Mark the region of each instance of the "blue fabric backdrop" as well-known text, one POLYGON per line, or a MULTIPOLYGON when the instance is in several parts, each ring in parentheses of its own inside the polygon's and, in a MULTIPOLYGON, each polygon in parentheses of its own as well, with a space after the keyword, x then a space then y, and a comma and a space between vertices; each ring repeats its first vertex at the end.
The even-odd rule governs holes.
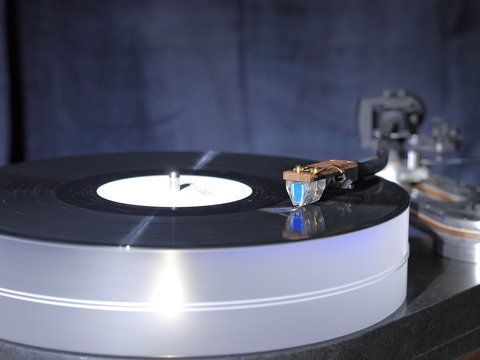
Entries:
POLYGON ((8 88, 9 82, 7 60, 7 45, 5 4, 4 0, 0 0, 0 165, 7 163, 9 159, 9 127, 10 123, 9 110, 9 93, 8 88))
MULTIPOLYGON (((20 40, 18 60, 21 65, 25 146, 25 158, 32 159, 88 153, 146 150, 214 150, 299 156, 312 159, 345 158, 361 159, 369 156, 370 152, 359 148, 355 118, 357 100, 360 96, 379 95, 385 88, 400 87, 410 90, 424 97, 430 115, 444 115, 463 129, 464 144, 460 155, 480 155, 477 119, 480 112, 480 2, 464 0, 348 0, 328 1, 244 0, 232 1, 194 0, 132 1, 18 0, 18 25, 20 40)), ((479 165, 461 168, 461 178, 480 186, 479 165)))

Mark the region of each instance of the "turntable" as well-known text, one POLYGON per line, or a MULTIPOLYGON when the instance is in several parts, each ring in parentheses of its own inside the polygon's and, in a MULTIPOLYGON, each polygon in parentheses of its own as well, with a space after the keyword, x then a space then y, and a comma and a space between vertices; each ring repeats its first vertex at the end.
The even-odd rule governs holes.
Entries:
MULTIPOLYGON (((379 161, 358 163, 335 161, 326 163, 282 157, 207 152, 203 153, 139 153, 102 155, 46 160, 7 166, 0 170, 0 359, 83 359, 200 357, 246 359, 292 359, 380 357, 406 358, 443 352, 447 343, 474 350, 480 326, 475 304, 480 294, 480 275, 475 264, 437 258, 429 251, 432 246, 425 238, 414 241, 407 286, 409 250, 408 234, 410 197, 402 187, 370 173, 378 171, 379 161), (462 324, 453 326, 451 317, 440 317, 448 308, 462 324), (425 332, 436 333, 425 340, 419 340, 425 332), (407 343, 396 344, 400 335, 407 343)), ((385 148, 379 145, 377 155, 386 161, 385 148)))
POLYGON ((1 239, 1 339, 34 347, 102 356, 128 356, 132 357, 207 356, 261 352, 310 344, 344 335, 372 325, 393 313, 405 299, 408 250, 408 195, 399 186, 378 178, 367 179, 354 190, 333 189, 315 209, 318 227, 302 232, 302 213, 292 220, 298 210, 290 204, 281 175, 282 171, 295 165, 297 159, 215 153, 150 153, 94 156, 33 162, 7 167, 2 170, 1 239))

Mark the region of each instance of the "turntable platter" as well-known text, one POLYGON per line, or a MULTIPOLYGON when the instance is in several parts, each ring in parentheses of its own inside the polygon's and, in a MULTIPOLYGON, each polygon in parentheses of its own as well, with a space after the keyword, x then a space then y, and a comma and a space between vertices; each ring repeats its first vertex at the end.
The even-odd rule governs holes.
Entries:
POLYGON ((310 344, 344 335, 372 325, 393 313, 405 300, 408 251, 408 196, 403 189, 385 180, 373 177, 360 182, 354 190, 328 189, 321 202, 301 209, 291 207, 282 180, 282 171, 304 160, 275 157, 216 153, 160 153, 101 155, 40 161, 5 167, 0 172, 0 307, 2 311, 0 339, 36 347, 71 353, 133 357, 208 356, 258 352, 310 344), (174 170, 180 174, 179 194, 166 191, 167 177, 174 170), (117 198, 115 193, 138 191, 144 194, 117 198))

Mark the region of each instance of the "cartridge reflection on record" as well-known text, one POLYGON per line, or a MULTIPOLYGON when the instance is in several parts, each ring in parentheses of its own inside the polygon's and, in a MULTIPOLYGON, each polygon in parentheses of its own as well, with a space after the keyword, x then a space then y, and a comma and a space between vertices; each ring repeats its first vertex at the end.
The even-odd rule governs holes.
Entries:
POLYGON ((317 234, 321 234, 325 229, 325 221, 320 206, 311 205, 304 207, 298 207, 290 213, 285 223, 285 228, 283 232, 283 238, 290 240, 301 240, 317 234))

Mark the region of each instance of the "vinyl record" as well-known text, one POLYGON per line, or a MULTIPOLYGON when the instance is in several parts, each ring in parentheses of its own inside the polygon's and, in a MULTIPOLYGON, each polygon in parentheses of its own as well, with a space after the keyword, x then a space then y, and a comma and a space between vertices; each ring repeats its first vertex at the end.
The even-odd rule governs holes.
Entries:
MULTIPOLYGON (((217 153, 200 153, 127 154, 77 157, 33 162, 7 167, 0 170, 0 197, 0 232, 29 239, 80 244, 169 248, 196 248, 263 245, 291 241, 285 233, 291 227, 293 237, 297 229, 301 234, 302 228, 300 213, 287 224, 285 216, 297 209, 291 207, 282 177, 282 171, 310 161, 287 158, 217 153), (103 185, 120 179, 145 178, 160 175, 166 176, 173 170, 180 172, 180 179, 193 175, 207 179, 233 179, 232 185, 245 184, 251 193, 240 200, 205 206, 188 206, 188 186, 172 196, 187 194, 187 206, 180 207, 132 205, 102 198, 96 191, 103 185)), ((308 217, 321 214, 322 226, 305 230, 302 239, 326 237, 359 230, 380 224, 402 213, 408 205, 408 197, 400 187, 376 177, 357 183, 353 190, 327 189, 321 202, 306 209, 302 215, 308 222, 308 217)), ((157 188, 153 187, 147 198, 165 195, 167 183, 161 184, 157 188)), ((135 194, 145 186, 141 183, 128 189, 135 194)), ((223 192, 230 192, 230 183, 223 192)), ((195 189, 189 194, 199 193, 195 189)))

